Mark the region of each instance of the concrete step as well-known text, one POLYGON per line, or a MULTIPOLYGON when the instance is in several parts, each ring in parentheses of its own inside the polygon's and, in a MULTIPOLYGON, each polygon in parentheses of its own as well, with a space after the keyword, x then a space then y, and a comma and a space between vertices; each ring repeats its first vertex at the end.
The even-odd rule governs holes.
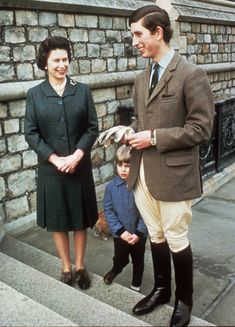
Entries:
MULTIPOLYGON (((148 326, 150 325, 140 320, 94 298, 60 282, 52 278, 1 252, 0 253, 0 280, 7 285, 13 288, 18 292, 53 311, 67 319, 71 320, 75 325, 90 326, 148 326)), ((38 256, 38 262, 41 260, 38 256)))
POLYGON ((0 296, 1 300, 0 311, 0 326, 78 326, 68 319, 65 318, 42 305, 34 301, 28 297, 16 291, 16 290, 0 281, 0 296))
MULTIPOLYGON (((6 235, 0 245, 0 251, 42 272, 47 275, 56 279, 59 279, 60 275, 61 267, 60 259, 54 256, 20 241, 7 235, 6 235)), ((133 291, 119 284, 115 283, 108 285, 104 284, 103 278, 95 274, 89 273, 92 284, 89 290, 84 291, 86 295, 89 295, 94 298, 108 304, 128 314, 131 314, 134 304, 140 300, 144 296, 141 294, 133 291)), ((172 313, 172 307, 168 305, 163 305, 153 311, 153 312, 143 316, 137 317, 147 323, 154 326, 167 326, 169 323, 170 317, 172 313)), ((213 326, 213 324, 196 317, 192 317, 190 325, 193 326, 213 326)), ((75 284, 74 288, 78 288, 75 284)))

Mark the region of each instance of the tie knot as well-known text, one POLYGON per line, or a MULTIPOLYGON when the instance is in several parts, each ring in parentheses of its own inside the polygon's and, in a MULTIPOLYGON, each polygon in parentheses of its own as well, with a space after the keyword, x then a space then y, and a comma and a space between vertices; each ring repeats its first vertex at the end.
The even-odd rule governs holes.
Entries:
POLYGON ((159 65, 157 62, 155 63, 153 63, 152 66, 152 70, 155 71, 158 69, 159 65))

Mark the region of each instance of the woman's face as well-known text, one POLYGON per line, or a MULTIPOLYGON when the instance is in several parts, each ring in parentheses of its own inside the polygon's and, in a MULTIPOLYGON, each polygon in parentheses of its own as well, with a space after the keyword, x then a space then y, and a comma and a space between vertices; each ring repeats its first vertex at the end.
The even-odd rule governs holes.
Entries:
POLYGON ((59 81, 63 80, 66 76, 68 71, 69 63, 68 54, 66 50, 62 49, 56 49, 51 51, 50 52, 47 61, 47 66, 46 66, 48 73, 48 75, 50 79, 58 82, 59 81))

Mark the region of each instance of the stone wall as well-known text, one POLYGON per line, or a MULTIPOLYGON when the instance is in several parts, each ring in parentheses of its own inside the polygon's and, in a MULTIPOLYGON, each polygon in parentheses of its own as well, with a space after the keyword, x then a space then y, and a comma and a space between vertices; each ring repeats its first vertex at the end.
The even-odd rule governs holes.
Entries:
MULTIPOLYGON (((99 121, 99 131, 104 130, 118 123, 119 119, 117 112, 118 106, 132 106, 131 94, 134 78, 149 62, 139 57, 137 51, 131 48, 131 36, 128 26, 128 17, 133 9, 146 4, 154 3, 155 1, 114 0, 90 1, 80 0, 62 1, 15 1, 0 0, 0 34, 1 38, 0 49, 0 206, 0 214, 5 222, 9 223, 20 217, 27 216, 35 211, 37 162, 35 153, 29 149, 24 139, 23 131, 25 108, 25 96, 28 89, 40 82, 45 77, 43 72, 37 69, 35 62, 38 44, 46 37, 52 35, 60 35, 69 38, 72 46, 73 58, 71 63, 70 76, 76 80, 90 84, 95 102, 99 121)), ((216 19, 214 12, 210 17, 210 6, 217 7, 212 1, 199 1, 179 0, 175 1, 161 0, 156 2, 169 11, 175 31, 173 46, 189 60, 201 65, 207 72, 215 94, 230 93, 235 93, 235 37, 234 16, 235 5, 222 0, 225 20, 216 19), (197 17, 196 13, 201 13, 203 9, 207 16, 197 17), (194 14, 190 10, 193 2, 194 14)), ((105 182, 113 176, 114 170, 113 158, 116 147, 111 145, 109 148, 97 147, 92 150, 93 170, 96 186, 98 201, 102 199, 105 182)))

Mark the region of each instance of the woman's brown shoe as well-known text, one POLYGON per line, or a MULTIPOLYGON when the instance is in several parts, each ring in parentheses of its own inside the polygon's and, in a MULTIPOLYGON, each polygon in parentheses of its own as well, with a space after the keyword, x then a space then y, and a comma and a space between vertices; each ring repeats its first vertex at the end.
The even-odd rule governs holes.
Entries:
POLYGON ((62 282, 70 286, 71 286, 73 282, 72 273, 73 272, 62 272, 61 277, 61 282, 62 282))
POLYGON ((87 272, 85 268, 81 269, 77 270, 79 271, 75 271, 75 279, 79 287, 84 290, 89 288, 90 284, 90 279, 87 272))

